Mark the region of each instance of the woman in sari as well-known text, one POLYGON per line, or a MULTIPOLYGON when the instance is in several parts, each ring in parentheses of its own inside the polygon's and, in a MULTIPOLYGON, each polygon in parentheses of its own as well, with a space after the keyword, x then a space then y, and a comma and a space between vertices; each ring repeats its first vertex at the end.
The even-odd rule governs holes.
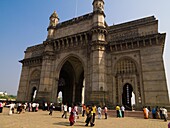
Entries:
POLYGON ((148 119, 149 113, 149 111, 147 107, 144 107, 143 110, 144 115, 144 119, 148 119))

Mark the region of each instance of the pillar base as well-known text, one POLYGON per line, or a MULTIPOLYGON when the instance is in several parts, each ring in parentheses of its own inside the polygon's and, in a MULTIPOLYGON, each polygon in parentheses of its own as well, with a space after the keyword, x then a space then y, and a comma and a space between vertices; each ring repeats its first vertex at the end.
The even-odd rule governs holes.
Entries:
POLYGON ((102 106, 106 105, 108 101, 107 100, 107 92, 103 91, 92 91, 90 94, 89 102, 88 100, 86 104, 92 105, 93 104, 102 106))

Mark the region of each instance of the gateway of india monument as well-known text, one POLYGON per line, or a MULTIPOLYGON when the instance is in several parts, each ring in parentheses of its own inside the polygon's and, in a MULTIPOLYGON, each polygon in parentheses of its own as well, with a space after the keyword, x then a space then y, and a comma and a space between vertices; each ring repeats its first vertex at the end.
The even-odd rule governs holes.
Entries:
POLYGON ((136 108, 141 108, 144 106, 169 106, 169 98, 165 73, 163 58, 164 46, 166 33, 158 33, 158 20, 153 16, 143 18, 120 24, 109 26, 105 20, 104 4, 105 5, 104 0, 94 0, 92 4, 93 8, 93 12, 60 23, 58 14, 55 12, 49 17, 49 25, 47 29, 48 33, 46 40, 40 44, 26 48, 24 59, 19 62, 22 63, 22 68, 17 95, 17 101, 26 102, 30 102, 34 101, 39 103, 46 102, 50 102, 57 103, 58 101, 59 92, 62 92, 62 103, 86 103, 105 104, 109 106, 115 106, 116 104, 123 105, 127 108, 131 108, 134 101, 136 108))

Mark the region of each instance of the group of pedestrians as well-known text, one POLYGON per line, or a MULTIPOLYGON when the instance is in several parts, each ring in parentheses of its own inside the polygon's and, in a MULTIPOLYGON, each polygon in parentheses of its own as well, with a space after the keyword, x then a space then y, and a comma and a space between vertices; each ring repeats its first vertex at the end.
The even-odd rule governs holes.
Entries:
POLYGON ((107 119, 107 113, 108 109, 107 106, 104 106, 103 109, 99 106, 98 107, 94 104, 90 105, 87 105, 83 104, 81 110, 80 109, 77 104, 72 105, 72 106, 65 104, 61 104, 61 110, 63 113, 61 117, 67 119, 67 114, 69 114, 69 118, 70 126, 74 125, 75 124, 77 119, 79 119, 79 114, 80 110, 82 113, 82 117, 86 116, 85 122, 85 126, 89 126, 89 124, 92 128, 95 124, 95 119, 98 114, 98 119, 101 119, 102 117, 102 113, 104 113, 104 119, 107 119))
POLYGON ((95 105, 90 106, 89 104, 86 108, 86 119, 85 124, 86 122, 85 126, 88 126, 90 122, 90 126, 94 126, 95 124, 95 119, 96 109, 97 109, 95 105))
MULTIPOLYGON (((164 107, 160 107, 160 109, 157 105, 157 107, 153 107, 151 111, 152 115, 152 118, 155 119, 164 119, 164 121, 167 121, 168 116, 167 109, 164 107)), ((145 106, 144 108, 143 106, 144 119, 148 119, 149 117, 149 112, 150 110, 145 106)))
MULTIPOLYGON (((157 107, 153 107, 152 110, 152 118, 155 119, 164 119, 164 121, 167 121, 168 116, 167 111, 168 110, 164 107, 160 107, 160 109, 157 105, 157 107)), ((148 111, 149 111, 149 110, 148 109, 148 111)))
MULTIPOLYGON (((73 126, 76 122, 77 119, 79 119, 79 114, 77 114, 81 111, 82 113, 82 117, 84 117, 86 116, 85 122, 85 126, 89 126, 89 124, 92 128, 95 124, 95 119, 97 115, 98 119, 102 119, 102 115, 104 115, 104 119, 106 119, 108 118, 107 114, 108 110, 107 106, 102 107, 100 106, 97 107, 95 104, 89 105, 82 104, 82 108, 83 109, 79 110, 77 104, 70 106, 66 104, 62 104, 61 107, 61 111, 63 112, 62 117, 62 118, 69 119, 70 126, 73 126)), ((150 110, 152 114, 152 118, 155 119, 164 119, 164 121, 167 121, 168 114, 167 113, 167 109, 164 107, 159 108, 157 107, 153 107, 152 110, 150 110)), ((117 118, 124 118, 125 114, 125 108, 122 104, 121 106, 117 105, 116 104, 115 110, 116 108, 116 114, 117 118)), ((149 109, 147 107, 143 107, 144 118, 147 119, 149 118, 149 109)), ((54 104, 51 103, 51 106, 49 108, 50 112, 49 115, 52 115, 52 112, 55 107, 54 108, 54 104)))
POLYGON ((119 105, 116 105, 116 114, 118 118, 122 118, 120 117, 124 118, 124 114, 125 108, 122 104, 121 108, 119 105))
POLYGON ((32 102, 29 103, 25 102, 27 103, 23 103, 17 102, 18 103, 14 102, 10 101, 11 102, 3 102, 5 103, 0 102, 0 113, 2 113, 3 107, 8 107, 9 109, 9 110, 8 114, 11 115, 15 113, 20 114, 21 113, 25 113, 26 111, 31 112, 37 112, 39 107, 39 103, 30 103, 32 102))

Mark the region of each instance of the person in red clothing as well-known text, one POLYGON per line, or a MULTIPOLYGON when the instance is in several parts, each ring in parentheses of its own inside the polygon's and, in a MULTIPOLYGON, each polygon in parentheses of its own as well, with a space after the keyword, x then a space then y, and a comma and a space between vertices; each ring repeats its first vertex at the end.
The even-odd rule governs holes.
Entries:
POLYGON ((86 109, 86 105, 84 104, 82 105, 83 111, 82 116, 84 117, 86 109))
POLYGON ((74 125, 75 121, 74 120, 74 113, 72 111, 69 118, 70 124, 70 126, 74 125))

